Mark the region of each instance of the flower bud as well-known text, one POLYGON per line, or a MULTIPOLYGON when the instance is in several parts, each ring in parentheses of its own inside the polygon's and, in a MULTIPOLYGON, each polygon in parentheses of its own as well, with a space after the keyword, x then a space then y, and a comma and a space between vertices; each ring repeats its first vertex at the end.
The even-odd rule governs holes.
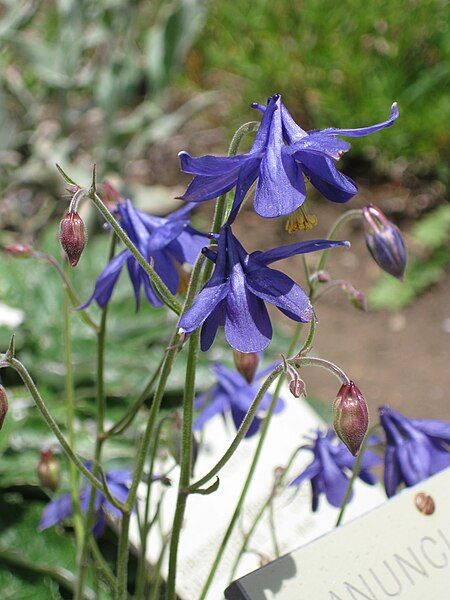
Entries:
POLYGON ((1 384, 0 385, 0 430, 2 429, 4 421, 5 418, 9 408, 7 396, 5 390, 1 384))
POLYGON ((33 250, 30 245, 26 244, 17 243, 17 244, 8 245, 3 248, 10 256, 17 258, 30 258, 33 254, 33 250))
POLYGON ((240 352, 234 349, 233 352, 234 362, 237 370, 244 378, 249 384, 253 381, 259 362, 259 357, 258 353, 253 352, 247 353, 240 352))
POLYGON ((78 213, 69 211, 65 214, 60 224, 60 242, 69 260, 70 265, 75 268, 84 249, 86 242, 86 235, 84 223, 78 213))
POLYGON ((333 416, 334 414, 333 426, 337 435, 347 447, 354 457, 358 454, 368 428, 368 411, 366 402, 360 391, 354 383, 352 381, 342 385, 334 402, 333 407, 333 416))
POLYGON ((331 277, 329 273, 326 271, 324 270, 320 270, 315 273, 316 278, 319 283, 326 283, 330 281, 331 277))
POLYGON ((289 385, 289 389, 291 393, 295 398, 299 398, 303 395, 306 394, 306 387, 305 383, 300 377, 296 376, 290 381, 289 385))
POLYGON ((363 217, 365 232, 365 238, 366 244, 373 258, 380 268, 397 278, 402 279, 405 271, 407 259, 407 250, 401 232, 394 224, 390 222, 379 208, 371 204, 363 208, 363 217))
POLYGON ((59 462, 54 455, 52 450, 42 450, 41 453, 39 462, 37 466, 37 474, 40 482, 43 487, 46 487, 55 492, 59 484, 60 472, 60 467, 59 462))
POLYGON ((359 310, 363 311, 367 311, 367 306, 366 299, 364 293, 358 290, 349 284, 346 288, 346 291, 349 299, 353 306, 359 310))

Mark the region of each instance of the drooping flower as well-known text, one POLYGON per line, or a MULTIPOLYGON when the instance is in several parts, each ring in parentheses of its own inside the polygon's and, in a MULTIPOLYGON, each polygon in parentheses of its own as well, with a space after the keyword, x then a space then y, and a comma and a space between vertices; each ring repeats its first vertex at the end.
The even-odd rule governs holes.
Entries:
POLYGON ((389 407, 384 406, 379 409, 381 423, 386 435, 386 445, 384 461, 384 483, 387 496, 391 497, 395 494, 403 482, 408 488, 450 466, 450 423, 431 419, 410 419, 389 407))
MULTIPOLYGON (((235 427, 239 428, 260 387, 258 381, 268 373, 267 369, 256 374, 252 383, 248 383, 242 375, 218 363, 213 366, 213 370, 216 377, 216 382, 212 388, 197 398, 194 406, 201 411, 194 423, 194 429, 199 430, 213 417, 219 414, 225 418, 227 414, 231 414, 235 427)), ((268 410, 273 394, 266 393, 260 403, 258 411, 247 432, 245 437, 250 437, 259 431, 261 420, 261 414, 268 410)), ((273 413, 279 413, 284 407, 284 401, 278 399, 273 413)))
POLYGON ((392 125, 398 116, 397 104, 393 103, 389 118, 385 121, 368 127, 353 129, 331 128, 307 132, 297 125, 282 102, 279 94, 270 97, 266 106, 255 103, 251 106, 263 112, 263 117, 252 147, 247 153, 235 156, 221 157, 208 155, 195 158, 184 152, 180 152, 181 171, 195 175, 182 198, 187 201, 202 202, 216 197, 236 187, 235 196, 229 223, 232 223, 243 200, 253 184, 257 180, 254 201, 255 212, 264 217, 276 217, 292 213, 304 203, 306 196, 305 177, 309 179, 316 189, 328 199, 334 202, 346 202, 357 193, 356 183, 338 171, 333 162, 349 149, 351 145, 335 136, 358 137, 369 135, 392 125))
MULTIPOLYGON (((178 266, 186 262, 192 264, 195 260, 203 246, 208 243, 208 238, 189 225, 189 214, 194 205, 189 204, 163 218, 147 214, 135 208, 129 199, 117 204, 117 211, 119 222, 129 237, 148 262, 152 261, 155 270, 171 293, 176 293, 180 282, 178 266)), ((81 308, 86 308, 95 299, 101 308, 106 305, 111 296, 124 264, 127 264, 128 273, 134 289, 137 309, 139 307, 142 285, 148 301, 154 306, 161 306, 162 302, 158 296, 147 274, 127 248, 113 258, 97 279, 92 295, 81 308)))
POLYGON ((313 308, 305 292, 291 279, 283 273, 267 266, 271 263, 296 254, 306 253, 338 246, 348 246, 349 242, 321 240, 306 241, 279 247, 265 252, 256 251, 249 255, 233 234, 229 225, 221 227, 216 251, 209 249, 204 250, 206 256, 216 264, 211 278, 199 294, 190 309, 181 317, 180 328, 188 333, 202 326, 201 337, 201 349, 207 351, 213 342, 219 326, 224 325, 226 339, 233 348, 242 352, 257 352, 263 350, 270 342, 272 335, 272 328, 265 302, 275 305, 283 313, 297 322, 309 322, 313 317, 313 308))
POLYGON ((366 244, 369 251, 375 261, 381 269, 399 279, 402 280, 406 268, 407 258, 407 249, 402 235, 399 229, 391 222, 387 218, 381 210, 372 204, 363 208, 363 218, 366 244))
MULTIPOLYGON (((41 531, 61 522, 73 514, 73 507, 71 494, 69 493, 61 496, 50 502, 45 508, 43 512, 39 527, 41 531)), ((94 537, 99 537, 104 532, 106 521, 106 517, 109 516, 117 520, 121 518, 121 513, 119 509, 112 504, 102 492, 95 490, 93 533, 94 537)), ((106 473, 106 481, 112 496, 122 503, 126 502, 132 478, 132 473, 128 470, 112 470, 106 473)), ((88 509, 91 491, 91 484, 86 484, 81 490, 79 495, 81 509, 85 514, 88 509)), ((91 470, 91 464, 87 463, 87 467, 91 470)))
MULTIPOLYGON (((313 452, 313 460, 289 485, 298 486, 306 480, 310 480, 312 491, 312 511, 316 511, 318 507, 320 494, 325 494, 327 500, 333 507, 340 507, 344 498, 350 474, 356 460, 350 453, 344 444, 337 441, 334 432, 330 429, 325 433, 317 429, 315 437, 311 438, 311 443, 303 447, 313 452)), ((376 484, 376 476, 369 470, 380 463, 380 459, 368 449, 362 457, 359 478, 368 484, 372 485, 376 484)))

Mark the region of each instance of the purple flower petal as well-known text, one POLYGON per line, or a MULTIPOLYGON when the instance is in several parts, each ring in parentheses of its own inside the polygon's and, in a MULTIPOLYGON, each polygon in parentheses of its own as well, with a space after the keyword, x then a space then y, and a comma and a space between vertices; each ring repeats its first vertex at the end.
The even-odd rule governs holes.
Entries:
POLYGON ((347 201, 357 193, 357 188, 355 182, 350 178, 339 172, 335 167, 331 159, 305 151, 298 151, 294 155, 301 165, 302 170, 309 178, 313 186, 325 197, 329 200, 335 202, 342 203, 347 201))
POLYGON ((384 484, 387 496, 392 497, 396 492, 402 480, 402 478, 399 466, 395 447, 389 445, 386 449, 384 463, 384 484))
POLYGON ((294 211, 305 201, 306 191, 303 178, 294 159, 289 153, 284 151, 284 146, 282 134, 281 111, 278 107, 274 114, 267 141, 266 151, 260 165, 258 182, 255 193, 254 204, 255 211, 260 215, 267 218, 289 214, 294 211))
POLYGON ((212 390, 212 400, 206 404, 207 405, 203 408, 195 421, 193 426, 194 430, 198 430, 202 429, 206 422, 208 422, 210 419, 219 414, 224 415, 229 406, 228 400, 226 395, 217 391, 212 390))
POLYGON ((429 419, 410 419, 411 425, 423 433, 427 435, 435 438, 440 439, 450 444, 450 423, 442 421, 429 419))
POLYGON ((180 198, 188 202, 203 202, 217 197, 231 190, 236 184, 239 174, 239 169, 227 174, 214 177, 201 176, 199 175, 195 176, 184 193, 180 198))
POLYGON ((205 286, 200 292, 190 309, 187 310, 182 316, 179 323, 180 328, 189 333, 201 326, 205 320, 219 303, 227 296, 229 289, 229 283, 225 282, 217 285, 205 286))
POLYGON ((310 133, 294 143, 293 142, 289 148, 289 152, 293 154, 298 151, 303 151, 313 153, 338 160, 342 154, 350 149, 350 144, 332 135, 327 135, 320 131, 310 133))
POLYGON ((97 279, 91 296, 84 304, 79 307, 80 310, 83 310, 89 306, 92 302, 95 299, 100 307, 103 308, 109 300, 119 277, 125 260, 131 255, 129 249, 123 251, 112 259, 97 279))
POLYGON ((235 195, 233 201, 232 209, 228 218, 228 224, 232 224, 237 216, 240 207, 248 192, 258 176, 261 162, 261 158, 254 158, 247 161, 243 166, 240 171, 236 186, 235 195))
POLYGON ((392 126, 399 115, 398 105, 395 101, 391 106, 390 117, 385 121, 371 126, 360 128, 350 129, 328 128, 319 131, 322 133, 354 137, 360 137, 372 134, 382 129, 392 126))
POLYGON ((221 301, 214 309, 205 320, 202 327, 200 339, 201 350, 206 351, 209 349, 214 341, 219 326, 224 325, 225 319, 225 302, 221 301))
POLYGON ((309 322, 313 317, 313 309, 308 297, 302 289, 284 273, 267 267, 252 270, 247 275, 245 284, 250 291, 263 300, 270 303, 287 312, 291 315, 295 315, 296 319, 301 322, 309 322))
POLYGON ((234 156, 220 156, 206 155, 199 157, 192 157, 187 152, 183 151, 179 153, 181 170, 186 173, 210 177, 215 177, 229 174, 238 170, 251 155, 251 153, 234 156))
POLYGON ((322 469, 322 466, 318 458, 314 458, 314 460, 306 467, 304 471, 297 476, 289 485, 292 486, 299 486, 302 482, 306 480, 311 479, 320 473, 322 469))
POLYGON ((349 248, 350 244, 348 241, 319 240, 310 240, 282 246, 263 252, 259 251, 253 252, 250 256, 250 260, 255 259, 258 263, 266 265, 290 257, 294 255, 308 253, 341 246, 349 248))
MULTIPOLYGON (((239 429, 240 426, 245 417, 246 411, 240 409, 236 404, 232 403, 230 406, 232 418, 236 429, 239 429)), ((255 416, 252 421, 245 435, 246 438, 251 437, 259 431, 261 423, 261 419, 255 416)))
POLYGON ((66 494, 56 499, 52 500, 44 509, 39 526, 40 531, 59 523, 73 514, 71 494, 66 494))

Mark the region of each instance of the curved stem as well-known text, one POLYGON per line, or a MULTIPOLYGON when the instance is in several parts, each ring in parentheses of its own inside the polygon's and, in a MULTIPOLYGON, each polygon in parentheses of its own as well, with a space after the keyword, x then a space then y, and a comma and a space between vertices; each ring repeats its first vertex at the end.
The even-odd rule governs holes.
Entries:
POLYGON ((175 600, 176 596, 175 590, 178 547, 187 499, 187 495, 184 490, 189 486, 192 467, 192 442, 193 406, 195 394, 195 383, 196 367, 199 350, 200 332, 198 328, 192 335, 189 341, 189 349, 186 367, 186 375, 183 404, 182 445, 179 484, 178 489, 176 506, 173 523, 170 543, 168 576, 166 590, 166 596, 167 600, 175 600))
MULTIPOLYGON (((362 215, 362 209, 353 209, 346 212, 340 217, 336 221, 330 230, 326 238, 326 239, 331 240, 333 239, 342 226, 351 220, 356 219, 360 219, 362 215)), ((329 251, 329 249, 323 250, 318 264, 317 271, 320 271, 324 269, 329 251)))
MULTIPOLYGON (((279 378, 266 415, 263 420, 260 431, 260 435, 256 449, 250 466, 249 471, 235 509, 223 538, 209 574, 201 593, 199 600, 204 600, 213 580, 225 549, 240 514, 258 462, 267 434, 272 414, 273 414, 281 389, 284 380, 282 367, 280 365, 281 372, 281 376, 278 372, 279 378)), ((298 323, 288 351, 288 356, 294 351, 301 333, 301 323, 298 323)))
POLYGON ((24 365, 15 358, 6 358, 5 355, 0 356, 0 368, 11 367, 17 372, 30 393, 36 405, 50 429, 58 440, 67 457, 73 462, 78 469, 89 481, 96 489, 103 493, 105 491, 101 482, 87 469, 83 463, 73 451, 70 445, 65 438, 59 427, 48 410, 45 403, 40 394, 35 384, 24 365))
POLYGON ((256 414, 260 403, 270 386, 283 371, 283 365, 278 365, 266 378, 258 391, 243 420, 233 440, 227 450, 221 458, 208 473, 188 487, 187 492, 191 493, 194 492, 213 478, 231 458, 245 436, 256 414))
POLYGON ((308 366, 315 366, 323 368, 327 370, 337 377, 341 383, 347 384, 350 381, 347 375, 335 364, 328 360, 316 357, 311 357, 306 357, 296 358, 286 361, 290 364, 292 364, 297 367, 308 366))

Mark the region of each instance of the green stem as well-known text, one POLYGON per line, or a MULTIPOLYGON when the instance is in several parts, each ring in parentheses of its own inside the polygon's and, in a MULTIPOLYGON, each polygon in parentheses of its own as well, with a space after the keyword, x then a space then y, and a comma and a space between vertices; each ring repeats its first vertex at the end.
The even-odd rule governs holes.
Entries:
MULTIPOLYGON (((68 287, 66 286, 63 296, 63 318, 64 322, 63 331, 64 349, 65 371, 65 388, 67 415, 68 441, 71 447, 75 452, 74 411, 74 384, 72 360, 71 331, 70 312, 68 287)), ((73 463, 69 460, 70 489, 74 511, 74 522, 77 547, 78 552, 80 549, 82 536, 83 534, 82 530, 83 526, 81 509, 78 490, 78 471, 73 463)), ((68 271, 67 276, 70 283, 70 276, 68 271)))
POLYGON ((118 435, 124 432, 131 424, 142 406, 148 397, 159 375, 162 365, 164 359, 162 359, 157 368, 153 374, 142 392, 133 404, 117 423, 104 433, 106 437, 110 437, 118 435))
POLYGON ((170 292, 167 287, 152 267, 131 241, 127 234, 103 202, 95 191, 95 189, 90 189, 88 194, 93 203, 105 219, 111 226, 117 236, 131 252, 141 267, 142 267, 149 277, 162 301, 174 312, 178 315, 181 314, 181 305, 170 292))
POLYGON ((73 451, 70 445, 65 438, 56 422, 48 410, 45 403, 40 394, 34 382, 23 364, 15 358, 7 358, 6 355, 0 355, 0 368, 11 367, 18 373, 31 395, 38 409, 49 427, 59 442, 67 457, 74 463, 77 468, 89 481, 93 486, 101 492, 106 493, 103 484, 87 469, 83 463, 73 451))
POLYGON ((115 590, 117 583, 116 579, 111 569, 104 558, 100 550, 96 541, 92 537, 90 543, 90 550, 93 558, 96 564, 96 568, 98 572, 99 576, 108 586, 111 591, 115 590))
MULTIPOLYGON (((102 310, 99 330, 97 336, 97 367, 96 382, 97 386, 96 397, 96 421, 97 427, 93 466, 92 470, 94 477, 98 472, 99 466, 101 462, 101 456, 104 439, 105 400, 104 377, 106 328, 109 303, 102 310)), ((88 566, 89 548, 92 528, 94 523, 96 491, 92 486, 90 490, 88 509, 86 514, 82 547, 79 556, 78 564, 77 585, 75 600, 81 600, 88 566)), ((114 257, 116 244, 116 238, 112 235, 108 259, 110 261, 114 257)), ((104 484, 105 490, 107 488, 105 479, 104 484)))
MULTIPOLYGON (((351 220, 356 219, 360 219, 362 215, 362 209, 353 209, 346 212, 340 217, 336 221, 330 230, 326 238, 326 239, 330 240, 334 239, 335 236, 342 226, 351 220)), ((320 271, 324 269, 329 251, 329 249, 323 250, 318 264, 317 271, 320 271)))
POLYGON ((166 594, 167 600, 175 600, 176 596, 175 588, 178 547, 187 499, 186 490, 189 486, 192 467, 192 444, 193 406, 195 394, 195 384, 196 368, 199 350, 200 332, 198 328, 192 335, 189 341, 189 346, 186 369, 186 375, 183 402, 183 417, 180 474, 176 506, 173 523, 170 543, 168 576, 166 590, 166 594))
POLYGON ((277 538, 275 525, 274 516, 273 497, 269 503, 269 527, 273 545, 275 557, 277 559, 280 555, 280 550, 277 538))
MULTIPOLYGON (((213 580, 232 532, 239 517, 249 488, 268 432, 270 421, 280 394, 284 379, 283 374, 278 373, 279 377, 267 413, 262 422, 258 443, 243 487, 235 509, 221 543, 211 569, 200 596, 199 600, 204 600, 213 580)), ((301 323, 298 323, 287 354, 291 355, 297 345, 301 331, 301 323)))
MULTIPOLYGON (((73 574, 65 569, 57 567, 51 567, 28 560, 14 550, 10 550, 6 548, 0 547, 0 561, 13 567, 17 567, 31 572, 49 577, 70 593, 74 592, 76 582, 73 574)), ((83 600, 95 600, 96 597, 91 589, 85 589, 83 600)))
POLYGON ((359 452, 357 456, 353 467, 351 476, 348 482, 346 490, 340 509, 338 517, 336 523, 335 527, 339 527, 341 525, 346 509, 351 497, 353 489, 354 484, 359 475, 361 468, 362 460, 367 447, 368 440, 378 426, 377 424, 370 429, 367 433, 363 441, 359 452))

